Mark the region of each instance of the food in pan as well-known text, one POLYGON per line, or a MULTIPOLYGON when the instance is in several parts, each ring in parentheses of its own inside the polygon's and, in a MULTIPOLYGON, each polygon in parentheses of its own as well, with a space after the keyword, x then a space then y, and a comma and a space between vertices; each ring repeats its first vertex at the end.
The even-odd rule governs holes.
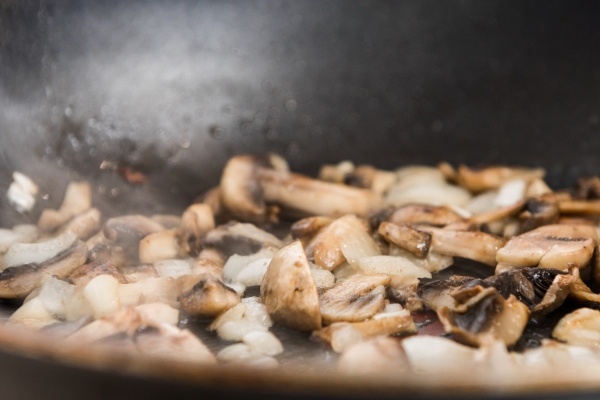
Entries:
MULTIPOLYGON (((92 205, 92 191, 88 182, 71 182, 59 209, 44 209, 36 225, 20 225, 0 230, 0 297, 17 305, 4 328, 26 327, 52 337, 70 349, 97 346, 113 351, 200 363, 240 363, 268 369, 296 359, 286 356, 287 332, 326 355, 340 372, 354 375, 380 371, 432 373, 458 369, 491 372, 505 368, 528 368, 581 362, 600 363, 600 293, 600 253, 598 245, 600 206, 600 178, 581 179, 573 190, 554 191, 543 181, 544 170, 498 166, 477 169, 443 163, 437 167, 407 166, 391 172, 345 162, 323 166, 317 179, 290 172, 286 161, 279 156, 234 156, 224 168, 220 183, 179 215, 128 215, 106 218, 92 205)), ((28 208, 37 192, 29 192, 26 203, 16 201, 22 211, 28 208)))

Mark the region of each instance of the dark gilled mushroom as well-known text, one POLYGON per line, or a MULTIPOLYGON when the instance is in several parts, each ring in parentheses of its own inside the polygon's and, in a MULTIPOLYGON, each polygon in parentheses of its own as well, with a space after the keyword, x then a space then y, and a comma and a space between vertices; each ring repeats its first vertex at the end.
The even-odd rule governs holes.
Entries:
POLYGON ((216 249, 228 257, 234 254, 241 255, 247 255, 254 254, 262 248, 269 247, 274 247, 278 248, 282 246, 282 241, 273 235, 263 230, 258 228, 252 224, 246 223, 231 222, 220 226, 206 234, 202 242, 203 246, 216 249))
POLYGON ((589 264, 593 254, 597 236, 595 228, 590 226, 582 225, 547 225, 510 239, 504 247, 497 252, 496 259, 499 263, 507 263, 521 267, 531 267, 535 266, 565 270, 572 265, 583 269, 589 264))
POLYGON ((193 286, 190 290, 182 294, 179 300, 183 311, 192 316, 204 318, 213 318, 240 303, 240 299, 237 293, 225 285, 219 280, 209 274, 205 274, 198 277, 200 281, 193 286))
POLYGON ((303 248, 300 242, 296 241, 280 249, 274 256, 265 274, 260 288, 261 298, 269 314, 274 321, 284 326, 304 332, 309 332, 321 328, 321 315, 319 307, 319 297, 314 279, 311 273, 310 267, 303 248))
POLYGON ((39 263, 31 263, 22 265, 12 266, 6 269, 0 273, 0 298, 25 298, 41 281, 45 275, 53 275, 60 279, 66 278, 77 268, 85 263, 88 251, 87 246, 82 241, 75 241, 70 247, 51 258, 39 263))
POLYGON ((560 215, 559 208, 556 203, 557 202, 540 199, 532 198, 527 200, 524 208, 518 216, 520 223, 519 233, 524 233, 545 225, 558 223, 560 215))
POLYGON ((431 234, 424 232, 418 230, 406 225, 397 225, 393 223, 384 222, 379 226, 378 233, 388 241, 410 252, 419 258, 425 258, 428 252, 431 244, 432 238, 431 234))
POLYGON ((518 179, 530 180, 542 178, 545 174, 544 169, 533 169, 509 167, 498 166, 494 166, 478 169, 473 169, 464 165, 460 165, 457 174, 457 180, 459 184, 472 192, 476 193, 498 188, 509 180, 518 179))
POLYGON ((220 189, 223 204, 231 215, 244 221, 260 223, 277 220, 277 215, 280 210, 287 215, 304 217, 318 215, 337 217, 350 213, 365 215, 379 207, 381 203, 381 197, 369 190, 350 187, 343 185, 320 181, 286 171, 273 168, 273 164, 269 159, 252 156, 239 156, 231 159, 226 166, 222 176, 220 189))
POLYGON ((323 293, 320 298, 321 307, 320 305, 322 319, 324 324, 328 325, 335 322, 354 322, 363 321, 371 317, 383 309, 385 297, 383 293, 372 293, 373 290, 379 286, 387 286, 391 280, 390 276, 383 274, 376 275, 354 275, 347 279, 337 284, 332 288, 323 293))
POLYGON ((506 239, 488 234, 483 232, 460 231, 448 230, 421 225, 416 227, 419 230, 432 234, 431 250, 441 254, 466 258, 477 261, 492 266, 496 266, 496 252, 505 245, 506 239))

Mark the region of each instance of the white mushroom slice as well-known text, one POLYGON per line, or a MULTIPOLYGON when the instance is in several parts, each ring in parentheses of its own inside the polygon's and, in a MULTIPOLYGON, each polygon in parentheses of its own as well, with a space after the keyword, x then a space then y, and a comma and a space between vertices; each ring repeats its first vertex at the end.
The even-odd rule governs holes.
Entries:
POLYGON ((171 259, 177 258, 180 253, 178 242, 178 232, 175 228, 153 233, 143 238, 139 244, 139 260, 143 263, 154 263, 160 260, 171 259))
POLYGON ((192 266, 190 260, 171 259, 169 260, 164 260, 158 261, 154 263, 154 267, 156 271, 160 277, 171 277, 176 279, 182 276, 186 275, 190 275, 192 271, 192 266))
POLYGON ((22 173, 15 171, 12 175, 13 181, 8 188, 7 195, 9 202, 19 213, 30 211, 34 208, 36 200, 36 196, 39 190, 38 186, 34 183, 32 179, 22 173))
POLYGON ((337 364, 337 371, 346 374, 363 376, 366 374, 376 374, 384 372, 394 371, 394 373, 404 373, 410 371, 410 366, 402 345, 401 341, 397 339, 388 337, 377 337, 370 340, 359 342, 347 348, 340 357, 337 364))
POLYGON ((252 353, 270 356, 274 356, 284 352, 283 346, 280 340, 270 332, 266 331, 252 331, 243 336, 242 340, 250 349, 252 353))
POLYGON ((133 283, 121 284, 119 287, 119 296, 122 307, 132 305, 134 306, 146 303, 163 302, 170 305, 177 305, 177 297, 178 293, 176 281, 170 277, 165 277, 161 278, 149 278, 133 283))
POLYGON ((406 225, 399 225, 383 221, 378 228, 378 233, 385 238, 388 242, 393 243, 420 258, 425 258, 429 250, 432 238, 430 233, 423 232, 406 225))
POLYGON ((119 295, 119 281, 110 275, 103 274, 96 277, 89 282, 83 289, 83 296, 91 306, 94 318, 99 319, 113 314, 120 310, 121 307, 119 295))
POLYGON ((215 317, 228 309, 233 307, 239 303, 240 299, 236 292, 223 284, 222 282, 207 274, 202 276, 199 282, 189 291, 181 295, 180 299, 181 308, 190 315, 201 317, 215 317))
POLYGON ((320 298, 321 306, 321 316, 324 324, 327 325, 336 322, 351 322, 364 321, 383 309, 385 305, 384 301, 385 297, 381 294, 371 294, 370 292, 378 286, 389 284, 391 278, 387 275, 380 274, 376 275, 355 275, 337 284, 332 288, 323 293, 320 298))
POLYGON ((209 205, 205 204, 193 204, 185 210, 181 218, 179 229, 181 236, 181 246, 185 252, 189 253, 189 252, 197 250, 200 239, 208 232, 215 228, 215 224, 213 211, 209 205))
POLYGON ((269 314, 274 321, 282 325, 301 331, 311 331, 321 327, 321 316, 319 308, 319 298, 316 285, 311 273, 309 264, 300 241, 296 241, 282 248, 274 256, 261 283, 261 298, 269 314))
POLYGON ((577 226, 571 225, 548 225, 512 238, 507 242, 506 246, 498 251, 496 257, 496 261, 523 267, 527 267, 539 265, 540 267, 564 270, 571 266, 584 267, 590 262, 593 254, 596 237, 595 227, 581 225, 577 226))
POLYGON ((318 268, 311 268, 311 272, 316 284, 317 289, 320 290, 328 289, 334 286, 335 282, 335 276, 331 272, 324 269, 318 268))
POLYGON ((416 265, 406 258, 389 256, 374 256, 360 259, 358 263, 359 269, 366 274, 386 274, 396 276, 419 278, 431 278, 431 273, 427 270, 416 265))
POLYGON ((2 269, 26 264, 41 263, 54 257, 70 248, 77 239, 74 234, 67 233, 47 241, 35 243, 16 243, 12 244, 2 259, 2 269))
POLYGON ((432 234, 431 250, 435 252, 451 256, 456 256, 471 259, 492 266, 496 266, 496 252, 505 245, 506 239, 481 232, 457 231, 448 230, 424 226, 419 226, 418 229, 432 234))
POLYGON ((276 220, 279 207, 287 214, 304 216, 321 215, 337 217, 350 213, 366 215, 380 206, 381 200, 379 196, 371 191, 317 180, 283 170, 274 168, 272 162, 266 159, 252 156, 238 156, 231 159, 226 165, 222 176, 220 189, 222 202, 226 209, 235 217, 246 221, 259 222, 272 221, 276 220))
POLYGON ((60 279, 66 278, 77 268, 85 263, 88 251, 86 246, 82 241, 77 241, 64 251, 40 264, 35 263, 12 267, 5 270, 0 273, 0 298, 25 298, 41 282, 45 275, 54 275, 60 279))
POLYGON ((478 193, 487 190, 496 189, 508 181, 515 179, 521 179, 527 181, 543 178, 545 171, 542 169, 533 169, 495 166, 479 169, 472 169, 464 165, 460 165, 458 169, 458 174, 457 178, 459 184, 472 192, 478 193))
POLYGON ((44 210, 40 216, 38 226, 41 231, 48 232, 53 231, 73 217, 90 209, 92 205, 91 190, 89 183, 85 182, 72 182, 67 187, 62 204, 58 210, 48 209, 44 210))
POLYGON ((564 316, 558 323, 552 332, 552 336, 571 345, 588 347, 596 349, 600 349, 600 311, 587 308, 581 308, 564 316))
POLYGON ((66 223, 62 229, 58 232, 63 233, 71 233, 81 240, 87 240, 101 229, 101 214, 99 210, 95 208, 92 208, 76 216, 66 223))
POLYGON ((0 229, 0 254, 7 252, 11 245, 18 243, 30 243, 34 241, 38 236, 37 227, 34 225, 16 225, 12 230, 6 229, 0 229))
POLYGON ((187 329, 182 330, 168 324, 162 324, 157 327, 158 332, 142 332, 135 335, 135 341, 137 350, 144 354, 165 359, 171 359, 184 362, 208 364, 214 364, 216 360, 214 356, 201 340, 187 329))

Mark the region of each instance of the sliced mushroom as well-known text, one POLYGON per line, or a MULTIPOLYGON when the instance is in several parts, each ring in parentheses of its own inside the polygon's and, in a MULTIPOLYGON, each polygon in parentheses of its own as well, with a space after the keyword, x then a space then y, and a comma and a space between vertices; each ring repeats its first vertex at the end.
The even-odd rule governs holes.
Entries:
POLYGON ((417 230, 407 225, 399 225, 387 222, 383 222, 379 227, 378 231, 385 239, 410 252, 421 259, 427 256, 432 239, 431 234, 417 230))
POLYGON ((383 309, 385 297, 380 293, 370 293, 379 286, 385 286, 389 284, 391 279, 388 275, 382 274, 375 275, 355 275, 337 284, 332 288, 323 293, 320 297, 321 306, 320 306, 322 321, 326 325, 336 322, 354 322, 363 321, 371 317, 383 309))
POLYGON ((558 323, 552 332, 552 336, 571 345, 589 347, 596 349, 600 349, 600 311, 587 308, 580 308, 562 318, 558 323))
POLYGON ((210 275, 206 274, 201 276, 200 281, 190 290, 182 294, 179 300, 183 311, 192 316, 207 318, 213 318, 240 303, 240 299, 236 292, 226 286, 219 280, 210 275))
POLYGON ((228 257, 234 254, 243 255, 248 255, 253 254, 265 247, 272 247, 279 248, 283 245, 282 241, 273 235, 248 223, 244 223, 230 222, 229 224, 222 225, 211 231, 203 238, 203 246, 215 248, 228 257))
POLYGON ((503 184, 510 180, 517 179, 523 179, 528 181, 543 178, 545 171, 542 169, 533 169, 495 166, 478 169, 473 169, 461 164, 458 169, 457 180, 460 185, 475 193, 498 188, 503 184))
POLYGON ((554 224, 558 223, 560 215, 559 209, 556 203, 552 201, 546 201, 539 199, 532 198, 527 200, 523 211, 518 216, 521 222, 520 226, 519 233, 524 233, 545 225, 554 224))
POLYGON ((435 311, 439 310, 443 307, 450 309, 455 309, 457 305, 456 301, 452 295, 456 289, 461 287, 467 283, 475 280, 475 278, 466 276, 452 275, 449 279, 443 280, 438 280, 427 283, 417 290, 417 294, 427 307, 435 311))
POLYGON ((303 246, 307 246, 310 239, 314 237, 320 230, 335 221, 331 218, 322 216, 315 216, 302 219, 295 222, 291 227, 291 232, 292 238, 296 240, 300 240, 303 244, 303 246))
POLYGON ((215 224, 213 212, 210 206, 206 204, 193 204, 184 211, 179 228, 180 241, 180 245, 185 253, 190 254, 197 254, 200 250, 201 240, 205 234, 215 228, 215 224))
POLYGON ((120 271, 116 267, 109 263, 104 263, 92 262, 81 266, 76 269, 68 276, 68 280, 76 286, 83 287, 90 281, 97 276, 106 274, 115 277, 119 283, 127 283, 126 279, 120 271))
POLYGON ((438 253, 452 256, 456 256, 471 259, 492 266, 496 266, 496 252, 505 245, 506 239, 481 232, 457 231, 448 230, 421 225, 416 228, 429 233, 432 235, 431 250, 438 253))
POLYGON ((401 207, 392 212, 387 219, 388 221, 399 225, 420 223, 438 226, 442 226, 463 221, 463 218, 447 206, 436 206, 416 204, 409 204, 401 207))
POLYGON ((10 229, 0 229, 0 255, 7 252, 11 245, 18 243, 30 243, 36 240, 38 236, 38 228, 34 225, 17 225, 10 229))
POLYGON ((396 181, 396 174, 390 171, 380 170, 370 165, 361 165, 344 175, 343 182, 348 185, 372 190, 372 191, 381 195, 388 191, 396 181))
POLYGON ((260 223, 268 221, 276 221, 280 206, 285 214, 303 216, 322 215, 336 217, 349 213, 365 215, 380 206, 381 201, 380 197, 371 191, 352 187, 315 180, 304 176, 273 168, 273 163, 266 159, 252 156, 238 156, 233 158, 227 163, 222 176, 220 189, 222 202, 226 208, 234 217, 247 221, 260 223))
POLYGON ((388 336, 390 335, 416 333, 417 330, 410 315, 410 311, 404 310, 399 312, 386 314, 377 314, 375 318, 366 321, 350 323, 346 322, 338 322, 314 332, 313 331, 312 338, 323 341, 331 345, 334 351, 338 352, 342 352, 351 345, 363 340, 378 336, 388 336))
POLYGON ((562 200, 564 201, 559 201, 558 206, 561 213, 566 214, 594 215, 600 215, 600 200, 591 200, 587 201, 579 200, 562 200))
POLYGON ((600 199, 600 177, 596 176, 589 178, 582 178, 578 180, 574 192, 574 198, 581 200, 591 200, 600 199))
POLYGON ((354 164, 350 161, 343 161, 336 165, 323 165, 320 170, 318 177, 320 179, 328 182, 339 183, 344 183, 345 178, 348 173, 352 172, 355 168, 354 164))
POLYGON ((319 308, 319 298, 316 286, 310 270, 310 267, 303 248, 300 242, 296 241, 282 248, 274 255, 261 284, 261 297, 267 311, 274 321, 284 326, 301 331, 312 331, 321 328, 321 314, 319 308))
POLYGON ((178 230, 174 229, 169 229, 149 234, 140 241, 138 246, 139 256, 138 256, 141 263, 153 263, 161 260, 172 259, 176 258, 180 255, 181 251, 178 240, 178 230))
POLYGON ((101 214, 99 210, 95 208, 92 208, 76 216, 69 221, 60 229, 59 233, 63 234, 66 233, 71 233, 81 240, 87 240, 100 230, 101 226, 101 214))
POLYGON ((62 204, 58 210, 47 209, 43 211, 39 218, 38 225, 39 229, 44 232, 50 232, 55 230, 73 217, 90 209, 92 205, 91 196, 91 188, 88 182, 72 182, 67 187, 62 204))
POLYGON ((597 234, 593 227, 581 225, 577 226, 571 225, 547 225, 515 237, 511 238, 504 247, 497 252, 496 257, 497 261, 511 264, 516 266, 525 267, 537 266, 565 270, 570 266, 574 266, 582 268, 588 265, 592 257, 597 234))
POLYGON ((480 345, 498 339, 502 340, 507 346, 514 344, 520 337, 529 319, 529 308, 511 295, 506 300, 494 290, 483 289, 479 285, 481 296, 474 296, 478 301, 465 304, 468 306, 465 312, 452 311, 444 306, 438 311, 438 315, 447 333, 451 333, 461 342, 472 345, 480 345))
POLYGON ((53 275, 61 279, 65 278, 71 274, 74 270, 85 263, 88 251, 84 242, 76 241, 70 247, 53 257, 38 264, 34 263, 26 264, 5 269, 0 275, 0 298, 25 298, 39 284, 44 276, 49 275, 53 275))
POLYGON ((112 218, 106 221, 103 232, 107 240, 122 248, 126 256, 133 261, 137 261, 139 257, 139 244, 142 239, 150 234, 162 231, 164 228, 161 224, 147 217, 140 215, 129 215, 112 218))

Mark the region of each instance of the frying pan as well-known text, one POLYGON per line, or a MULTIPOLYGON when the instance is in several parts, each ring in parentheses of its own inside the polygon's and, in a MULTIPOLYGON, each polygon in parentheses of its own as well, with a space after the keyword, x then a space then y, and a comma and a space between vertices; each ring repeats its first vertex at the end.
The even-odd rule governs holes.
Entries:
MULTIPOLYGON (((545 167, 552 187, 570 185, 576 177, 600 172, 600 3, 593 1, 313 1, 184 1, 0 0, 0 193, 5 193, 14 170, 22 171, 39 183, 42 196, 33 212, 19 215, 0 195, 0 227, 37 219, 41 209, 58 206, 68 181, 83 178, 93 183, 95 204, 108 216, 129 212, 156 213, 179 212, 198 195, 216 184, 225 161, 234 154, 276 152, 287 158, 293 170, 314 175, 321 164, 349 159, 387 169, 410 163, 514 164, 545 167), (142 185, 127 183, 119 172, 126 169, 143 173, 148 180, 142 185)), ((194 383, 173 378, 157 379, 138 371, 117 372, 114 364, 87 366, 85 362, 61 361, 49 350, 13 342, 0 353, 0 384, 4 398, 128 398, 136 394, 149 398, 207 396, 213 398, 253 395, 296 398, 369 397, 364 393, 316 384, 299 391, 298 386, 265 384, 260 374, 243 376, 224 369, 194 383)), ((583 391, 550 394, 542 388, 537 392, 485 393, 492 398, 593 398, 594 386, 583 391)), ((428 393, 416 390, 386 395, 452 398, 452 392, 428 393)))

